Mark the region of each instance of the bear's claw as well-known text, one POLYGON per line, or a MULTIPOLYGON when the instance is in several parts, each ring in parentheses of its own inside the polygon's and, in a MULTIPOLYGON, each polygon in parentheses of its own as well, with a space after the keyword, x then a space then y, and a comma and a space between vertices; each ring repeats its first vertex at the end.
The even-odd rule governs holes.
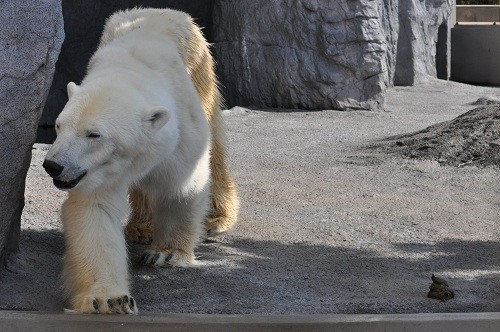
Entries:
POLYGON ((190 266, 195 265, 194 254, 189 254, 182 250, 178 249, 160 249, 158 250, 151 250, 144 253, 141 257, 139 264, 144 266, 147 265, 158 266, 156 267, 165 266, 186 267, 190 266))
MULTIPOLYGON (((104 313, 130 314, 134 314, 137 313, 137 308, 135 308, 135 302, 132 297, 125 295, 122 297, 114 298, 107 299, 106 303, 108 307, 108 311, 104 310, 103 314, 104 313)), ((96 310, 96 313, 100 313, 99 306, 96 310)))
POLYGON ((156 263, 160 257, 160 254, 158 253, 154 255, 152 259, 152 264, 156 263))
POLYGON ((92 303, 93 303, 93 306, 96 311, 98 311, 99 307, 99 305, 96 299, 94 299, 92 303))
POLYGON ((173 257, 173 255, 171 252, 169 255, 165 255, 165 253, 157 252, 147 252, 142 255, 140 262, 140 265, 152 265, 161 266, 168 263, 173 257))
POLYGON ((101 314, 137 314, 138 312, 135 302, 133 298, 127 295, 122 296, 113 298, 102 298, 93 296, 89 296, 82 298, 80 304, 77 304, 75 310, 73 311, 85 313, 101 314))

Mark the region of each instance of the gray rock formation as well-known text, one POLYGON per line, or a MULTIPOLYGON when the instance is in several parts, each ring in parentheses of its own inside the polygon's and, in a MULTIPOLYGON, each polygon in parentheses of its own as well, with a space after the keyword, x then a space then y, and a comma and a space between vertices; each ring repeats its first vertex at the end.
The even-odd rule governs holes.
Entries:
POLYGON ((39 1, 35 0, 27 1, 1 0, 0 5, 0 72, 0 201, 0 267, 8 253, 17 249, 21 214, 24 204, 24 191, 25 177, 30 163, 32 146, 35 141, 37 125, 51 83, 55 65, 64 36, 60 1, 54 0, 39 1))
MULTIPOLYGON (((388 52, 388 41, 395 40, 391 24, 397 24, 396 20, 385 16, 388 12, 393 13, 395 8, 379 1, 362 0, 358 1, 341 0, 337 1, 307 0, 273 1, 238 0, 218 0, 214 7, 214 31, 215 51, 221 82, 225 89, 225 96, 229 105, 250 105, 286 108, 315 109, 362 109, 379 110, 383 108, 385 91, 392 74, 388 67, 393 60, 387 58, 395 53, 388 52)), ((388 0, 389 5, 394 1, 388 0)))
POLYGON ((386 37, 385 41, 386 45, 387 53, 385 57, 386 62, 385 66, 387 69, 388 86, 392 86, 394 82, 394 78, 396 67, 397 46, 399 29, 399 17, 398 8, 399 0, 385 0, 381 2, 381 12, 380 16, 382 25, 382 32, 386 37))
POLYGON ((395 78, 394 85, 411 85, 420 82, 429 76, 437 77, 445 79, 449 78, 451 13, 455 0, 399 0, 399 24, 395 78))
POLYGON ((278 0, 274 1, 238 0, 217 0, 214 7, 214 27, 215 53, 219 67, 219 74, 229 106, 248 105, 308 109, 359 109, 378 110, 383 109, 386 87, 393 85, 411 85, 420 81, 429 75, 446 79, 449 75, 449 20, 454 0, 385 0, 381 1, 363 0, 356 1, 344 0, 333 1, 323 0, 278 0))

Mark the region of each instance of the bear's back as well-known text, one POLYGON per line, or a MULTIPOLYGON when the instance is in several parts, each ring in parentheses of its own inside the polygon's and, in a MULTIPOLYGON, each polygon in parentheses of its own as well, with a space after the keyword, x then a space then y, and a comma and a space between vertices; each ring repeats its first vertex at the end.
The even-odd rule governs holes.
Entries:
POLYGON ((108 18, 103 31, 98 49, 102 48, 117 39, 139 29, 153 33, 161 33, 163 36, 172 38, 177 44, 182 45, 191 38, 191 34, 194 24, 192 18, 187 14, 183 12, 169 9, 155 9, 151 8, 141 9, 136 8, 117 12, 108 18))
MULTIPOLYGON (((215 72, 215 64, 207 42, 204 37, 199 26, 195 24, 192 18, 184 12, 168 9, 154 9, 150 8, 140 9, 136 8, 128 10, 116 12, 107 21, 103 32, 98 50, 118 39, 137 30, 144 30, 150 32, 159 32, 163 36, 171 40, 169 45, 177 49, 189 73, 202 100, 206 114, 211 122, 220 122, 218 112, 221 108, 222 101, 215 72)), ((154 47, 150 45, 141 49, 148 48, 150 52, 154 47)), ((90 70, 94 61, 92 59, 89 65, 90 70)))

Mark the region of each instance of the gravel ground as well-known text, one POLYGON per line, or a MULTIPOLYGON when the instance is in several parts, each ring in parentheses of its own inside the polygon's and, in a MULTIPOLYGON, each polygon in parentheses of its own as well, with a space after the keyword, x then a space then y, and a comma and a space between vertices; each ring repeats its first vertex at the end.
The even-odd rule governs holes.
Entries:
MULTIPOLYGON (((197 251, 203 266, 189 269, 157 269, 136 266, 143 247, 138 244, 130 247, 134 295, 142 313, 279 314, 459 312, 500 311, 500 212, 499 197, 500 169, 496 167, 452 167, 430 160, 413 160, 367 147, 388 137, 419 131, 438 122, 447 121, 476 107, 470 104, 481 98, 500 98, 500 88, 475 87, 451 82, 433 80, 415 87, 397 87, 389 90, 385 113, 324 111, 312 112, 278 112, 237 107, 224 113, 228 129, 231 168, 239 186, 242 205, 240 221, 234 230, 200 246, 197 251), (446 302, 426 298, 432 272, 447 279, 456 297, 446 302)), ((20 250, 0 277, 0 310, 34 310, 60 312, 64 306, 59 275, 61 267, 64 244, 58 212, 65 194, 55 189, 40 167, 48 146, 36 144, 26 186, 26 206, 23 214, 20 250)))

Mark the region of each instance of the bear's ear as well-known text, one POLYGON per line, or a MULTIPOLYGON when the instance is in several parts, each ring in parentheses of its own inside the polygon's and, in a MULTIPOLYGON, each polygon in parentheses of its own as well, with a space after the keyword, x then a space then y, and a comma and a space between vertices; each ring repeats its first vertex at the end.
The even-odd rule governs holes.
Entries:
POLYGON ((79 87, 73 82, 71 82, 67 84, 67 90, 68 98, 71 98, 75 92, 76 92, 79 87))
POLYGON ((166 108, 162 106, 157 106, 146 110, 143 115, 143 121, 147 123, 154 129, 159 129, 163 127, 168 121, 170 118, 170 113, 167 108, 166 108))

